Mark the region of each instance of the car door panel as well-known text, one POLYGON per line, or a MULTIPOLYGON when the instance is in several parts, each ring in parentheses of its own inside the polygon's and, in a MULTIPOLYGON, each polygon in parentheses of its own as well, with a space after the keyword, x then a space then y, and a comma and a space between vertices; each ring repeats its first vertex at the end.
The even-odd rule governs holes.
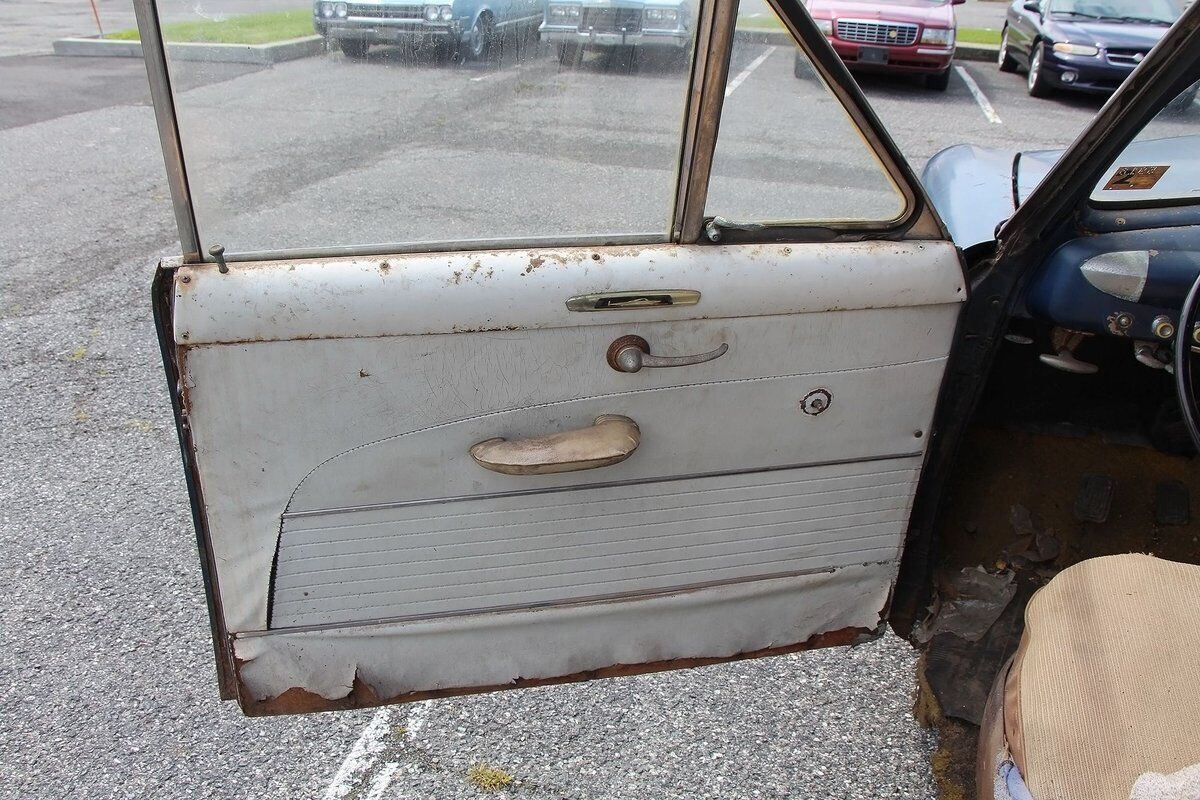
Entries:
MULTIPOLYGON (((863 243, 716 247, 643 246, 258 263, 221 272, 213 265, 179 267, 174 276, 174 333, 185 407, 223 609, 246 702, 262 703, 296 690, 328 703, 369 701, 565 677, 594 669, 796 646, 830 630, 875 628, 886 605, 954 323, 965 291, 956 250, 948 243, 863 243), (468 455, 472 444, 494 437, 518 439, 586 427, 602 414, 627 415, 641 428, 641 444, 627 460, 599 469, 540 475, 507 475, 484 469, 468 455), (730 346, 720 359, 684 367, 618 373, 605 358, 612 341, 641 335, 658 355, 680 355, 730 346), (698 304, 586 312, 566 310, 568 298, 597 292, 699 290, 698 304), (511 630, 513 648, 445 670, 461 648, 479 649, 478 628, 511 630), (708 630, 701 620, 716 609, 731 623, 708 630), (829 398, 818 414, 804 399, 815 391, 829 398), (557 637, 549 618, 573 631, 569 645, 557 637), (546 657, 557 643, 568 651, 587 646, 562 660, 546 657), (664 640, 655 632, 674 615, 678 624, 664 640), (810 605, 809 592, 828 596, 828 604, 810 605), (605 636, 617 619, 624 636, 605 636)), ((269 702, 254 713, 287 710, 269 702)))
POLYGON ((170 385, 210 609, 222 694, 251 714, 297 713, 679 667, 851 642, 882 631, 954 331, 967 292, 959 253, 839 59, 796 1, 769 7, 822 78, 796 89, 793 51, 743 35, 734 0, 699 3, 685 42, 686 69, 617 71, 525 47, 483 79, 449 64, 380 59, 353 66, 355 52, 325 53, 286 69, 248 77, 255 89, 179 89, 162 39, 155 0, 135 0, 184 255, 161 263, 153 288, 157 329, 170 385), (221 122, 267 111, 275 129, 303 132, 330 146, 329 172, 295 181, 229 171, 265 145, 257 128, 221 122), (478 100, 475 137, 446 136, 439 120, 478 100), (381 147, 365 147, 339 121, 362 119, 368 103, 381 147), (319 105, 271 106, 280 90, 319 86, 319 105), (394 108, 395 92, 427 99, 394 108))
POLYGON ((1037 11, 1023 10, 1022 19, 1022 51, 1025 57, 1026 64, 1031 61, 1033 44, 1040 26, 1041 18, 1041 14, 1037 11))

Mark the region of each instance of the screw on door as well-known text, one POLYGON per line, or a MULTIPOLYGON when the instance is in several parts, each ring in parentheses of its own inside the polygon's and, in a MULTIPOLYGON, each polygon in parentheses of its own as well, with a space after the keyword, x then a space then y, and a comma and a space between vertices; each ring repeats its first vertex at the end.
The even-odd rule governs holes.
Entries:
POLYGON ((800 402, 800 410, 809 415, 818 415, 827 410, 832 401, 832 395, 826 388, 818 388, 808 393, 800 402))

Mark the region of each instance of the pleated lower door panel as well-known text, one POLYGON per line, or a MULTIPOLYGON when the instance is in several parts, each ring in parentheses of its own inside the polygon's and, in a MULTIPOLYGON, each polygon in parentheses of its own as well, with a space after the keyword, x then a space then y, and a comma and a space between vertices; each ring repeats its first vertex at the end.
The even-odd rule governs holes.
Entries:
POLYGON ((919 456, 862 462, 508 495, 309 512, 284 516, 271 591, 271 628, 291 628, 417 618, 562 604, 657 593, 897 559, 919 471, 919 456))

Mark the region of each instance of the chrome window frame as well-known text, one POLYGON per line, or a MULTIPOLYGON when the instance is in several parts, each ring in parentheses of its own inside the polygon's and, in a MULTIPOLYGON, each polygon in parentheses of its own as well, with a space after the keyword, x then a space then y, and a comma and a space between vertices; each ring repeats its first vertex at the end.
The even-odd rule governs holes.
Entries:
MULTIPOLYGON (((228 251, 222 256, 229 262, 413 253, 570 246, 613 246, 656 243, 709 244, 704 212, 737 22, 738 0, 701 1, 685 108, 670 228, 662 233, 535 237, 399 243, 380 243, 254 251, 228 251)), ((769 223, 756 230, 724 230, 720 243, 833 241, 875 239, 950 239, 913 173, 846 68, 798 0, 767 0, 861 136, 901 195, 904 205, 902 213, 892 220, 811 221, 769 223)), ((194 208, 176 110, 166 46, 163 40, 156 0, 133 0, 182 251, 183 264, 216 261, 206 252, 194 208)))

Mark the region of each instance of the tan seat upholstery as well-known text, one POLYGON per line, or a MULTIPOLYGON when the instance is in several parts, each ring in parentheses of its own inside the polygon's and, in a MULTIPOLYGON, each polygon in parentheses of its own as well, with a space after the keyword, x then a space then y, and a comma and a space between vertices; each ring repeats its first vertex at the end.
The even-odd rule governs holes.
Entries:
POLYGON ((1131 554, 1090 559, 1064 570, 1034 596, 1027 608, 1025 632, 1004 689, 1004 731, 1014 760, 1036 800, 1127 800, 1136 777, 1146 771, 1169 773, 1200 761, 1200 566, 1171 562, 1144 555, 1131 554))

